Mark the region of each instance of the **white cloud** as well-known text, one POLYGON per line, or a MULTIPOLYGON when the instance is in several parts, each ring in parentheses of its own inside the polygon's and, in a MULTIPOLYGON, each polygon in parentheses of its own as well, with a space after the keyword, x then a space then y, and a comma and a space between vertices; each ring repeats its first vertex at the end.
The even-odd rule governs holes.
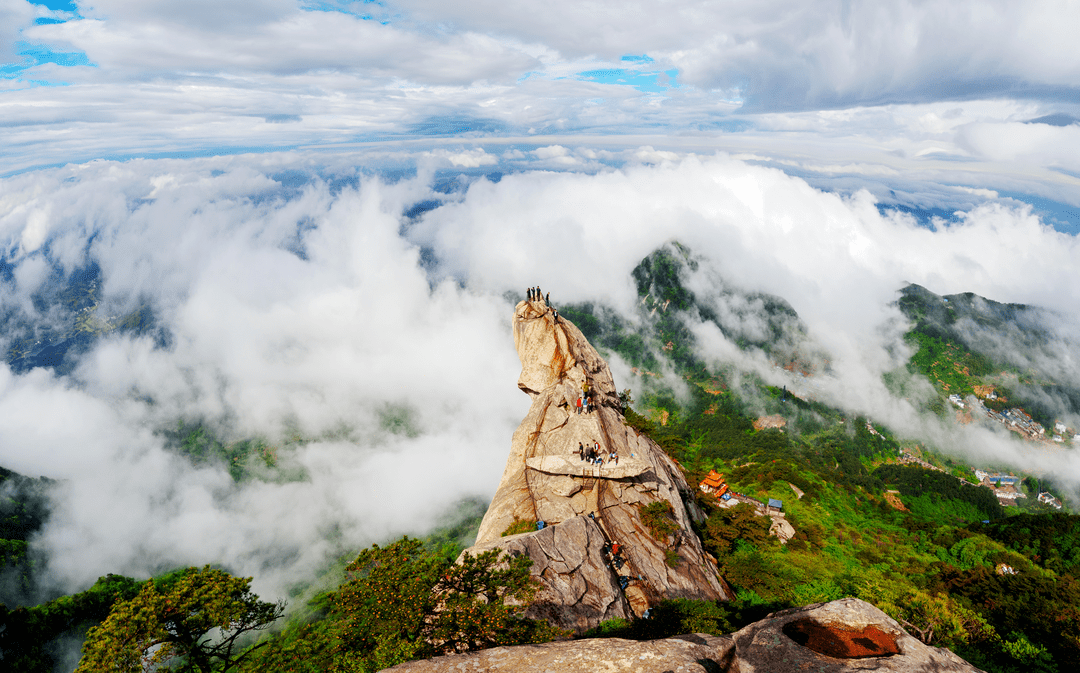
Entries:
MULTIPOLYGON (((41 368, 19 376, 0 370, 0 464, 20 472, 62 479, 57 512, 37 544, 49 551, 51 576, 65 589, 81 588, 106 571, 144 575, 176 564, 222 562, 238 572, 257 575, 264 590, 277 593, 327 560, 327 530, 336 529, 345 550, 404 531, 421 531, 462 496, 487 496, 503 468, 508 438, 528 404, 513 385, 519 369, 508 327, 509 305, 499 295, 428 283, 414 247, 398 236, 400 208, 427 193, 424 186, 406 182, 389 188, 370 181, 331 196, 325 185, 313 184, 290 201, 254 166, 172 161, 92 165, 16 177, 26 197, 49 185, 48 201, 58 213, 51 240, 75 237, 102 267, 104 304, 119 310, 133 299, 148 300, 171 335, 171 348, 157 349, 149 338, 107 337, 85 358, 72 379, 57 379, 41 368), (230 441, 258 434, 277 447, 283 462, 308 474, 300 482, 235 484, 217 465, 195 468, 167 451, 155 432, 182 419, 207 421, 230 441), (406 414, 414 434, 387 434, 379 420, 387 412, 406 414), (314 226, 299 233, 306 260, 283 248, 296 245, 297 222, 305 218, 314 226), (290 451, 282 442, 293 431, 318 440, 290 451), (154 201, 136 201, 153 192, 154 201)), ((38 256, 16 260, 19 284, 5 304, 10 310, 39 268, 38 256)))
MULTIPOLYGON (((977 129, 961 132, 966 123, 1008 124, 1055 112, 1080 114, 1070 95, 1080 73, 1068 26, 1070 10, 1042 2, 1015 6, 973 1, 937 6, 898 0, 870 5, 834 2, 733 4, 565 3, 540 8, 518 3, 432 3, 425 0, 345 7, 355 12, 315 11, 295 1, 184 4, 111 0, 81 9, 85 17, 58 24, 29 25, 29 15, 4 23, 6 39, 86 54, 91 66, 64 67, 44 61, 3 82, 9 91, 0 102, 0 173, 94 158, 220 152, 225 148, 279 149, 431 134, 514 137, 535 147, 528 135, 564 134, 542 142, 570 147, 581 133, 624 136, 624 148, 651 146, 658 152, 745 152, 762 154, 788 170, 820 173, 826 184, 846 190, 851 182, 874 188, 876 194, 926 192, 908 185, 916 174, 925 182, 1027 192, 1049 198, 1063 183, 1047 166, 1069 168, 1074 162, 1066 146, 1037 142, 1016 167, 979 143, 977 129), (675 86, 655 92, 579 79, 582 71, 615 70, 662 73, 676 69, 675 86), (621 56, 644 54, 654 62, 621 61, 621 56), (35 86, 39 80, 67 86, 35 86)), ((11 11, 45 12, 18 2, 11 11)), ((546 166, 572 166, 570 156, 546 166)))

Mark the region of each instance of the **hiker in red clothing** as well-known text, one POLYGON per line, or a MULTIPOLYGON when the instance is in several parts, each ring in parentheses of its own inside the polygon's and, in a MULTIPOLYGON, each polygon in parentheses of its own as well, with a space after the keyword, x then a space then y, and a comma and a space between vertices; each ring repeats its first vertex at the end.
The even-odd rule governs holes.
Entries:
POLYGON ((582 398, 583 397, 579 396, 576 401, 576 413, 581 414, 582 410, 582 398))

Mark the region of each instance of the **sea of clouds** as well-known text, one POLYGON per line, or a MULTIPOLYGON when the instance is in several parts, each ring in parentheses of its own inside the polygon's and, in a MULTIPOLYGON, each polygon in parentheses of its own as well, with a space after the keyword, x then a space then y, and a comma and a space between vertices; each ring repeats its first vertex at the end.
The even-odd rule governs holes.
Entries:
MULTIPOLYGON (((78 591, 109 571, 143 577, 177 565, 215 563, 256 579, 256 591, 281 597, 340 553, 405 533, 422 534, 464 498, 489 499, 499 482, 512 432, 526 412, 529 399, 515 388, 519 367, 509 326, 512 308, 528 286, 540 284, 555 305, 588 301, 604 304, 636 323, 637 292, 630 272, 647 254, 673 239, 685 244, 734 286, 784 297, 800 315, 811 339, 831 355, 831 372, 815 393, 825 401, 866 413, 902 433, 975 460, 1017 465, 1080 485, 1080 459, 1075 451, 1031 451, 1002 431, 932 421, 886 391, 880 377, 907 357, 899 341, 906 326, 893 303, 906 282, 918 283, 940 294, 970 291, 999 301, 1032 303, 1071 316, 1080 308, 1080 288, 1074 282, 1080 248, 1075 238, 1048 227, 1027 209, 985 204, 928 227, 906 215, 880 211, 868 191, 845 196, 819 191, 800 178, 726 156, 676 156, 635 149, 640 160, 593 172, 526 170, 488 178, 427 154, 414 158, 420 169, 393 176, 352 166, 355 157, 287 153, 181 160, 100 161, 20 174, 0 181, 0 245, 10 272, 0 287, 0 306, 10 315, 61 328, 66 317, 33 301, 46 285, 91 261, 101 266, 99 315, 108 318, 148 305, 169 339, 113 333, 98 340, 68 376, 43 367, 19 374, 0 364, 0 466, 56 479, 53 515, 32 546, 44 554, 51 590, 78 591), (162 432, 180 419, 204 421, 228 440, 259 436, 278 448, 282 471, 294 476, 234 483, 222 465, 194 464, 166 448, 162 432), (404 432, 385 420, 404 417, 404 432)), ((742 353, 710 324, 693 325, 705 361, 734 364, 782 385, 785 374, 753 354, 742 353)), ((642 386, 620 362, 614 371, 618 388, 642 386)), ((690 279, 707 298, 708 275, 690 279)))

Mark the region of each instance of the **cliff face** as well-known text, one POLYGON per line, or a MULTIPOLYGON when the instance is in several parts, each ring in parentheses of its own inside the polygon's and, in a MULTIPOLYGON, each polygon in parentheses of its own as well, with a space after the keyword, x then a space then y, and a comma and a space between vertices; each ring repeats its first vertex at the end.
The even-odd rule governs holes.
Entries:
POLYGON ((581 632, 608 618, 640 615, 664 598, 729 599, 730 594, 691 528, 691 516, 702 516, 691 503, 689 511, 680 494, 691 492, 678 467, 653 441, 626 425, 609 368, 578 329, 540 301, 518 303, 513 318, 514 340, 523 368, 517 385, 532 398, 532 407, 513 436, 509 458, 497 492, 480 527, 476 545, 468 553, 497 548, 530 555, 534 562, 532 571, 543 586, 527 616, 547 618, 559 626, 581 632), (660 501, 670 503, 673 532, 656 540, 642 522, 639 507, 660 501), (503 532, 517 520, 546 522, 543 529, 502 538, 503 532), (579 443, 587 447, 599 443, 604 465, 597 467, 582 460, 578 453, 579 443), (576 413, 576 402, 587 383, 595 406, 589 413, 576 413), (619 553, 613 556, 604 545, 619 543, 619 553), (618 463, 608 460, 612 451, 618 454, 618 463))

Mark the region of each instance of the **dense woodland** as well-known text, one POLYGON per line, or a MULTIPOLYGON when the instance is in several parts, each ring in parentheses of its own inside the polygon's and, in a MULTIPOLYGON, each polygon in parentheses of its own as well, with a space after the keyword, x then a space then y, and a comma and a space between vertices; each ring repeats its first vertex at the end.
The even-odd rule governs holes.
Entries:
MULTIPOLYGON (((589 635, 648 639, 690 632, 729 633, 778 609, 855 595, 881 608, 927 644, 948 647, 982 669, 996 673, 1080 670, 1080 516, 1055 511, 1027 497, 1020 508, 1002 508, 989 490, 966 482, 972 470, 920 443, 896 437, 885 427, 728 370, 709 368, 695 356, 693 339, 682 317, 689 312, 738 338, 738 327, 722 324, 682 283, 694 262, 687 249, 672 245, 652 255, 635 271, 646 329, 633 331, 607 310, 591 305, 559 307, 603 351, 615 353, 646 372, 669 366, 687 383, 685 392, 658 387, 624 392, 626 422, 654 439, 681 465, 692 488, 683 497, 695 500, 708 517, 696 529, 737 598, 730 602, 668 600, 643 620, 605 622, 589 635), (797 535, 785 545, 768 534, 768 520, 745 505, 721 510, 712 497, 693 488, 711 469, 722 473, 732 489, 757 499, 778 498, 797 535), (755 430, 751 422, 762 413, 783 415, 785 429, 755 430), (901 448, 941 468, 939 472, 897 462, 901 448)), ((452 563, 474 535, 485 506, 469 502, 454 521, 424 539, 388 541, 345 558, 283 607, 251 594, 247 581, 215 568, 185 568, 145 581, 109 575, 84 592, 33 606, 0 609, 0 649, 5 669, 52 672, 62 643, 85 638, 81 671, 102 670, 96 662, 115 661, 122 670, 139 670, 144 653, 178 671, 373 671, 405 660, 447 652, 568 637, 545 624, 524 619, 510 598, 527 601, 537 588, 528 578, 527 558, 501 564, 494 553, 452 563), (223 628, 220 642, 200 638, 216 627, 223 628)), ((973 377, 989 376, 999 365, 934 326, 917 302, 907 299, 906 309, 924 326, 908 337, 917 347, 908 372, 940 378, 939 394, 969 390, 973 377)), ((25 539, 47 516, 41 489, 49 484, 5 472, 2 511, 6 572, 28 583, 32 578, 32 560, 25 555, 25 539)), ((195 460, 227 464, 236 480, 252 478, 251 469, 274 469, 274 448, 256 440, 228 445, 196 422, 167 430, 172 446, 195 460)), ((769 348, 770 357, 795 368, 828 367, 807 345, 797 316, 781 299, 751 294, 741 304, 759 309, 774 335, 767 343, 741 339, 743 348, 769 348)), ((661 536, 665 512, 642 512, 661 536)), ((4 597, 17 605, 17 591, 4 597)))

